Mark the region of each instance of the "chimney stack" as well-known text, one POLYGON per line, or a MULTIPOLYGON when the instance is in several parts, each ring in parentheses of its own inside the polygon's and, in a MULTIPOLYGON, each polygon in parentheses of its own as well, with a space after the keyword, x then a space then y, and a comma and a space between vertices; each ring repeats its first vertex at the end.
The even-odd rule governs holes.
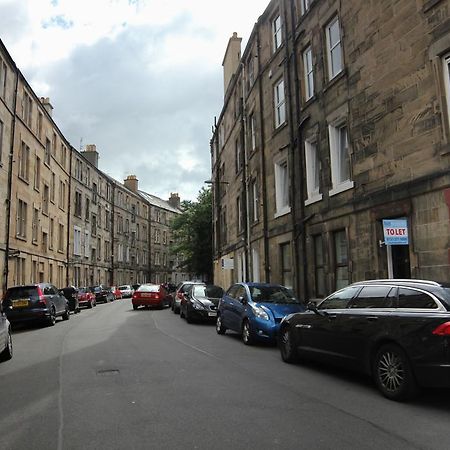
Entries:
POLYGON ((42 104, 46 110, 48 114, 52 117, 53 106, 51 105, 50 100, 48 97, 44 98, 45 97, 41 97, 40 100, 42 104))
POLYGON ((125 187, 135 193, 139 192, 138 191, 138 180, 136 176, 137 175, 128 175, 124 182, 125 187))
POLYGON ((242 38, 238 37, 235 31, 232 36, 229 40, 228 44, 222 64, 223 68, 224 84, 224 95, 226 94, 229 84, 233 76, 237 71, 240 62, 241 56, 241 44, 242 38))
POLYGON ((86 158, 84 159, 86 159, 97 168, 98 168, 98 163, 99 155, 96 149, 96 145, 92 144, 89 144, 85 146, 85 150, 80 153, 86 158))
POLYGON ((171 206, 177 209, 180 209, 180 198, 178 194, 179 193, 172 193, 170 194, 170 198, 168 201, 171 206))

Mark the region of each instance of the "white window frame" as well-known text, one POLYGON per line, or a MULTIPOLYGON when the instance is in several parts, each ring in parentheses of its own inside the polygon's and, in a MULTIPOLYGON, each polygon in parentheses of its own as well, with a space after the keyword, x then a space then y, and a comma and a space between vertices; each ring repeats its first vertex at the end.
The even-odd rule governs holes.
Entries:
POLYGON ((312 140, 305 140, 305 154, 306 174, 307 194, 307 198, 305 202, 305 206, 316 202, 322 200, 322 195, 320 192, 320 162, 318 154, 317 142, 312 140))
POLYGON ((274 100, 275 128, 278 128, 283 125, 286 121, 286 106, 284 86, 284 80, 282 77, 274 86, 274 100))
POLYGON ((283 41, 282 32, 282 24, 281 17, 282 16, 278 15, 273 19, 272 23, 272 27, 273 47, 273 52, 275 53, 281 46, 283 41))
POLYGON ((76 226, 74 226, 74 255, 79 256, 81 256, 82 247, 81 242, 81 228, 76 226))
POLYGON ((254 114, 255 113, 251 113, 250 118, 250 124, 251 144, 251 148, 253 152, 256 148, 256 120, 254 114))
POLYGON ((312 0, 300 0, 301 12, 302 15, 306 13, 309 10, 312 0))
POLYGON ((279 217, 288 213, 291 211, 289 195, 289 168, 287 158, 283 158, 276 161, 274 161, 275 189, 275 209, 276 209, 274 217, 279 217))
POLYGON ((314 77, 312 55, 312 47, 310 46, 303 51, 303 67, 304 73, 305 95, 306 102, 314 96, 314 77))
POLYGON ((342 51, 341 36, 340 25, 338 16, 335 16, 329 23, 326 27, 326 42, 327 50, 328 72, 328 77, 330 81, 343 71, 343 58, 342 51), (333 35, 332 30, 336 25, 338 33, 338 40, 333 42, 332 39, 333 35), (334 67, 333 55, 339 55, 339 67, 334 67))
POLYGON ((443 64, 444 76, 444 81, 446 97, 447 109, 447 123, 450 128, 450 53, 447 54, 442 57, 443 64))
POLYGON ((343 120, 328 125, 329 133, 330 159, 331 165, 331 174, 332 188, 329 192, 330 196, 338 194, 342 192, 354 188, 354 183, 351 179, 351 155, 348 138, 348 130, 347 123, 343 120), (344 126, 347 130, 347 140, 348 162, 349 166, 348 169, 349 175, 348 179, 342 179, 342 162, 341 158, 340 133, 344 126))

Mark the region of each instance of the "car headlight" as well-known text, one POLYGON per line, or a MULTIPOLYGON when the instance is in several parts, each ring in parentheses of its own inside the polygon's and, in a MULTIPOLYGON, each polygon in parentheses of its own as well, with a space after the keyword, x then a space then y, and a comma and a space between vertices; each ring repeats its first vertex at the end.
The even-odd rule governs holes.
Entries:
POLYGON ((251 308, 256 317, 265 320, 270 320, 269 317, 268 313, 261 307, 256 306, 252 305, 251 308))
POLYGON ((197 301, 194 301, 193 303, 193 307, 198 310, 202 310, 204 309, 204 305, 201 303, 197 301))

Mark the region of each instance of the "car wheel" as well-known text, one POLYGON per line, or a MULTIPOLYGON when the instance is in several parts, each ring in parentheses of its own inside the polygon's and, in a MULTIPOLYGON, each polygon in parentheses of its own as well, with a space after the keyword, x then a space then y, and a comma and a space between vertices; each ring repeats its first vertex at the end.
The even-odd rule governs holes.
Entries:
POLYGON ((94 305, 92 301, 90 303, 89 301, 88 308, 91 309, 92 309, 94 305))
POLYGON ((284 362, 291 363, 298 361, 298 352, 295 343, 295 339, 292 331, 287 325, 280 331, 279 340, 279 346, 281 357, 284 362))
POLYGON ((403 350, 398 346, 394 344, 386 344, 381 347, 376 354, 373 363, 373 375, 375 383, 383 395, 389 399, 399 401, 411 399, 418 393, 418 386, 416 381, 410 364, 408 358, 403 350))
POLYGON ((133 305, 133 310, 137 310, 138 308, 138 306, 137 305, 133 305))
POLYGON ((0 354, 0 361, 6 361, 11 359, 13 355, 13 351, 12 338, 10 329, 8 329, 7 344, 5 349, 0 354))
POLYGON ((185 316, 185 315, 181 306, 180 307, 179 313, 180 317, 180 318, 184 318, 185 316))
POLYGON ((187 323, 191 324, 193 321, 191 315, 190 316, 189 311, 187 307, 186 306, 186 310, 184 316, 185 314, 185 318, 187 322, 187 323))
POLYGON ((216 331, 217 333, 222 335, 225 334, 226 330, 226 327, 223 325, 222 320, 220 315, 218 315, 216 321, 216 331))
POLYGON ((56 312, 53 306, 51 309, 49 318, 47 320, 47 324, 50 326, 54 326, 56 322, 56 312))
POLYGON ((66 309, 64 313, 62 315, 62 319, 66 321, 70 319, 70 310, 68 309, 66 309))
POLYGON ((245 320, 242 327, 242 339, 245 345, 252 345, 254 341, 253 335, 251 330, 249 321, 245 320))

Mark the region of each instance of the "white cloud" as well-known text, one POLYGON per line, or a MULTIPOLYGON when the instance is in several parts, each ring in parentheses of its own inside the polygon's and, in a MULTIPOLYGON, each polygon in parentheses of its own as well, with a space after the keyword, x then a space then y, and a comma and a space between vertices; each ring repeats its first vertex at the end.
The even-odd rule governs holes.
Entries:
POLYGON ((141 188, 164 198, 177 190, 183 198, 195 199, 210 171, 209 143, 213 118, 220 113, 223 92, 221 63, 229 38, 235 30, 246 41, 254 24, 267 6, 269 0, 230 0, 226 2, 198 0, 37 0, 0 0, 0 27, 3 41, 38 96, 50 96, 57 124, 77 149, 80 142, 97 144, 100 154, 100 168, 120 180, 132 173, 138 176, 141 188), (148 176, 155 171, 159 176, 148 176))

